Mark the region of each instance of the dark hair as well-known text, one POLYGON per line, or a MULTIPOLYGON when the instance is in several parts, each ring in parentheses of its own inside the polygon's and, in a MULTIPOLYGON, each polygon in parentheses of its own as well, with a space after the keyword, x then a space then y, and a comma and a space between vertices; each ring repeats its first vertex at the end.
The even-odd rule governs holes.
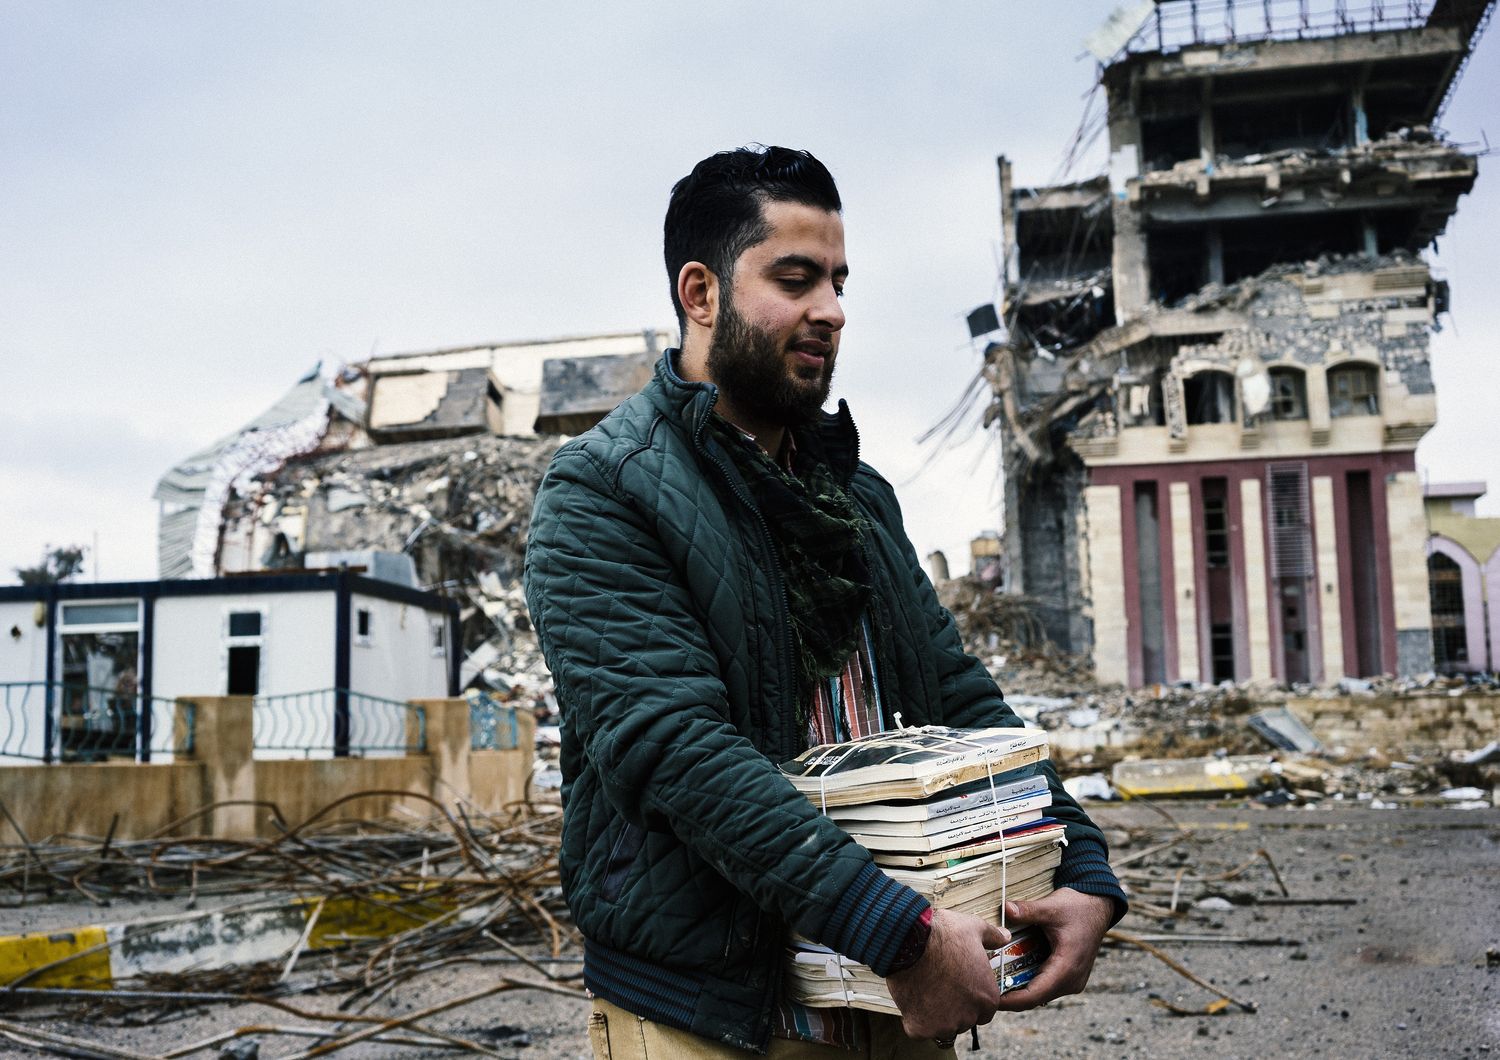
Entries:
POLYGON ((688 261, 702 261, 727 287, 738 256, 770 236, 762 208, 765 202, 791 202, 839 213, 842 205, 834 179, 822 163, 806 151, 756 144, 735 150, 719 152, 699 162, 690 173, 673 186, 664 225, 664 258, 679 326, 685 331, 687 321, 677 293, 677 275, 688 261))

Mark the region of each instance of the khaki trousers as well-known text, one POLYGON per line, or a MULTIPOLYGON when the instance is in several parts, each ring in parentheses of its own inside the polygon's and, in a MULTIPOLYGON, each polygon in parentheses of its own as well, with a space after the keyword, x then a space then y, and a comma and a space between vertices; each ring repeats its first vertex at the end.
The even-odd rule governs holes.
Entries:
MULTIPOLYGON (((757 1054, 639 1017, 597 997, 587 1026, 595 1060, 749 1060, 757 1054)), ((918 1041, 905 1037, 898 1017, 860 1011, 857 1015, 866 1021, 866 1049, 856 1052, 821 1044, 775 1038, 770 1041, 767 1060, 844 1060, 853 1056, 865 1060, 952 1060, 956 1055, 953 1047, 939 1048, 932 1040, 918 1041)))

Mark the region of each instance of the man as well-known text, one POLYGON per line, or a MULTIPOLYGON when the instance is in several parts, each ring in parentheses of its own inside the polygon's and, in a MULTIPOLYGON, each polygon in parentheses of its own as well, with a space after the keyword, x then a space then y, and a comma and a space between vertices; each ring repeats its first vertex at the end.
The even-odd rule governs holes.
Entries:
POLYGON ((880 1056, 949 1056, 955 1035, 1004 1011, 1028 1008, 1084 987, 1102 934, 1125 909, 1100 833, 1047 771, 1070 840, 1052 897, 1008 908, 1008 924, 1043 924, 1054 952, 1030 986, 1001 996, 983 950, 1003 944, 1008 934, 975 917, 938 911, 876 869, 869 855, 797 793, 776 767, 813 743, 904 724, 1020 725, 982 665, 963 653, 952 619, 940 606, 904 533, 892 487, 858 459, 858 438, 846 404, 824 414, 845 317, 839 300, 847 274, 839 194, 829 172, 808 153, 775 147, 724 152, 706 159, 674 187, 665 222, 665 254, 683 345, 663 355, 653 380, 594 429, 559 450, 538 492, 527 557, 527 597, 561 703, 565 813, 561 865, 570 907, 585 939, 585 980, 596 999, 590 1030, 597 1056, 743 1056, 742 1050, 837 1060, 838 1044, 880 1056), (805 1010, 781 996, 781 967, 789 930, 825 944, 885 976, 902 1019, 844 1009, 805 1010))

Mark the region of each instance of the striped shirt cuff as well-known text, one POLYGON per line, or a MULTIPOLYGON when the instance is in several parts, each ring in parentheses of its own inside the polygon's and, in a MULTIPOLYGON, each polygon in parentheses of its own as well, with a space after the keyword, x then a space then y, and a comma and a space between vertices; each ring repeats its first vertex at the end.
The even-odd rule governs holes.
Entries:
POLYGON ((1089 836, 1073 837, 1064 851, 1061 864, 1054 874, 1054 886, 1059 889, 1066 887, 1083 893, 1110 899, 1114 906, 1114 914, 1109 926, 1113 927, 1128 912, 1128 901, 1108 862, 1107 851, 1103 843, 1089 836))
POLYGON ((929 903, 912 889, 893 880, 880 871, 872 862, 867 862, 837 903, 824 929, 821 941, 838 952, 869 967, 880 977, 888 975, 912 927, 930 907, 929 903))

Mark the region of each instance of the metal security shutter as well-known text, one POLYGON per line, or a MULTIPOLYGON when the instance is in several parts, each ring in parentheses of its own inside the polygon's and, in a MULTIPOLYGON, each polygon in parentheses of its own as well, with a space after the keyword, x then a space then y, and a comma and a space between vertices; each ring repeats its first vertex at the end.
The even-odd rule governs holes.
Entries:
POLYGON ((1267 469, 1272 536, 1271 547, 1272 578, 1311 577, 1314 572, 1308 497, 1307 468, 1304 462, 1271 463, 1267 469))

